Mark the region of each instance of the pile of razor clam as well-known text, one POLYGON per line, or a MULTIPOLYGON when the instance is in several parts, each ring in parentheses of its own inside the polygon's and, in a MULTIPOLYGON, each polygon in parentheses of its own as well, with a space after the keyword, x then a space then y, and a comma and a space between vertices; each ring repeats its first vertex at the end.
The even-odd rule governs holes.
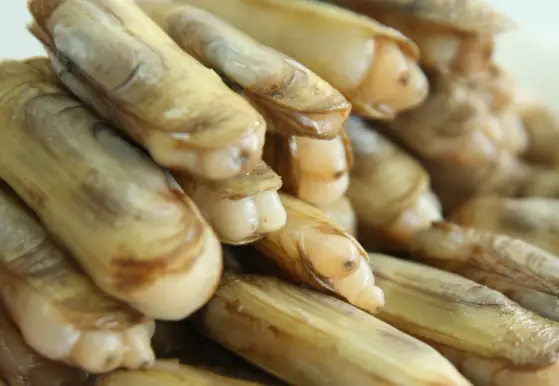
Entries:
POLYGON ((559 119, 540 101, 527 99, 493 60, 494 37, 515 27, 513 22, 481 0, 28 0, 31 34, 45 46, 46 57, 0 61, 0 301, 0 386, 135 386, 236 385, 559 386, 559 119))

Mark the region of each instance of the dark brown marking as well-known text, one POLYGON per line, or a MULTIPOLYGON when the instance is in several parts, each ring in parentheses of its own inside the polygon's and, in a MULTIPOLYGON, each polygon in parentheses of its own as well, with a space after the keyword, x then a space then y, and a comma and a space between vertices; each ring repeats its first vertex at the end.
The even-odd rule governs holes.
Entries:
POLYGON ((268 329, 276 338, 280 336, 280 332, 278 328, 273 325, 268 325, 268 329))
POLYGON ((343 267, 346 272, 352 272, 357 263, 357 260, 347 260, 343 262, 343 267))
POLYGON ((411 75, 409 71, 407 71, 403 73, 398 77, 398 83, 402 86, 404 87, 407 86, 411 77, 411 75))

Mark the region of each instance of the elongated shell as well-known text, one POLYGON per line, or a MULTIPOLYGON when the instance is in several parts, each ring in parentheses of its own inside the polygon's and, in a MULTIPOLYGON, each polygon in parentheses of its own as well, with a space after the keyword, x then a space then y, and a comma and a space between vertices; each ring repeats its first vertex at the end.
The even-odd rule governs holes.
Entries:
POLYGON ((455 369, 435 351, 428 346, 380 321, 374 317, 336 299, 284 283, 275 279, 256 276, 236 276, 227 274, 216 296, 201 313, 198 320, 203 332, 229 349, 292 384, 307 385, 366 385, 370 384, 395 385, 470 385, 455 369))
POLYGON ((523 240, 539 247, 551 253, 559 256, 559 201, 555 199, 541 198, 508 198, 493 196, 475 198, 465 205, 452 217, 452 221, 463 226, 511 236, 523 240))
POLYGON ((397 31, 386 27, 371 19, 329 4, 304 0, 191 0, 175 0, 175 3, 187 3, 214 13, 260 42, 291 57, 310 69, 340 91, 352 104, 355 113, 381 119, 392 119, 398 112, 420 104, 426 97, 428 90, 426 79, 417 64, 417 46, 397 31))
POLYGON ((2 343, 0 346, 0 369, 2 380, 6 382, 5 386, 51 386, 55 385, 62 386, 74 386, 84 384, 89 375, 82 370, 49 360, 38 354, 27 345, 17 328, 8 320, 6 310, 2 307, 0 314, 0 340, 2 343))
POLYGON ((523 283, 526 287, 556 296, 559 295, 559 258, 535 246, 518 239, 470 228, 463 228, 457 225, 442 222, 433 224, 432 228, 419 231, 410 242, 409 249, 411 256, 435 266, 461 274, 466 274, 469 268, 475 268, 484 271, 496 273, 511 280, 523 283))
POLYGON ((348 121, 346 129, 352 145, 354 164, 351 171, 350 184, 347 194, 358 215, 361 238, 368 239, 374 234, 381 234, 385 238, 403 243, 419 229, 430 226, 431 222, 441 219, 440 208, 436 199, 429 190, 429 176, 420 164, 382 135, 359 119, 351 117, 348 121))
POLYGON ((212 181, 199 179, 189 175, 174 173, 177 181, 189 196, 192 197, 204 216, 212 226, 223 243, 238 245, 249 243, 261 238, 264 234, 278 230, 285 225, 286 214, 277 192, 281 186, 281 178, 262 161, 254 167, 250 172, 227 180, 212 181))
POLYGON ((484 386, 529 385, 540 386, 555 385, 559 369, 559 325, 524 309, 498 292, 456 275, 432 268, 383 255, 371 254, 370 259, 372 266, 378 274, 379 282, 387 296, 387 304, 379 317, 398 328, 429 343, 438 349, 466 375, 474 384, 484 386))
POLYGON ((367 256, 365 251, 357 241, 320 210, 292 197, 281 194, 282 201, 287 213, 287 222, 283 228, 275 232, 271 232, 253 245, 292 280, 305 285, 314 287, 320 290, 333 293, 345 299, 352 304, 374 314, 384 303, 382 294, 374 284, 374 277, 367 263, 367 256))
POLYGON ((244 100, 229 89, 216 74, 185 53, 153 22, 132 1, 106 0, 29 0, 28 7, 35 21, 30 30, 48 47, 61 81, 81 99, 109 119, 146 148, 157 162, 167 167, 197 174, 209 178, 228 178, 251 168, 261 156, 265 124, 261 116, 244 100))
POLYGON ((292 59, 271 48, 264 46, 210 13, 187 5, 180 1, 169 0, 164 2, 151 0, 142 0, 138 3, 144 11, 166 31, 180 47, 203 63, 223 74, 232 82, 237 83, 249 97, 266 109, 268 113, 288 122, 286 134, 299 135, 321 138, 333 138, 339 134, 352 106, 339 92, 315 74, 292 59))
POLYGON ((147 314, 159 318, 182 319, 205 303, 215 289, 221 273, 221 247, 215 235, 192 202, 151 160, 121 139, 89 111, 59 88, 46 59, 38 58, 27 61, 5 61, 0 64, 0 131, 0 175, 37 214, 51 233, 64 244, 100 288, 147 314))
POLYGON ((491 70, 493 63, 494 35, 512 29, 515 25, 510 19, 490 6, 487 2, 474 0, 332 0, 332 2, 371 17, 379 22, 398 30, 416 43, 421 51, 420 63, 427 69, 446 74, 455 74, 469 77, 486 73, 491 70))
POLYGON ((154 322, 100 291, 86 275, 75 266, 70 256, 66 254, 51 240, 38 222, 27 213, 27 209, 6 189, 0 185, 0 293, 6 307, 28 343, 41 354, 50 359, 62 361, 95 373, 111 371, 119 367, 134 369, 149 365, 155 360, 150 343, 154 327, 154 322))
MULTIPOLYGON (((491 5, 490 1, 484 0, 358 0, 362 4, 364 9, 373 6, 383 9, 401 13, 417 19, 447 26, 463 31, 484 34, 493 34, 508 31, 515 27, 515 23, 507 16, 491 5)), ((355 0, 334 0, 332 1, 341 4, 355 2, 355 0)))

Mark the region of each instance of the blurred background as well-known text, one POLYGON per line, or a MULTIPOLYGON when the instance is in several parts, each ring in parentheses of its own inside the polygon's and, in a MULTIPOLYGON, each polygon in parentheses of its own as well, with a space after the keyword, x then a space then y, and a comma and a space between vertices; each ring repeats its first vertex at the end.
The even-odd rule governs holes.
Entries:
MULTIPOLYGON (((539 95, 559 112, 559 77, 556 73, 559 69, 559 27, 556 16, 559 11, 559 2, 548 0, 486 0, 504 11, 516 21, 518 25, 517 31, 501 36, 497 46, 497 61, 507 70, 515 76, 518 87, 526 92, 539 95)), ((42 54, 42 48, 26 31, 25 26, 29 19, 24 1, 2 0, 0 6, 0 58, 22 58, 33 55, 42 54)))

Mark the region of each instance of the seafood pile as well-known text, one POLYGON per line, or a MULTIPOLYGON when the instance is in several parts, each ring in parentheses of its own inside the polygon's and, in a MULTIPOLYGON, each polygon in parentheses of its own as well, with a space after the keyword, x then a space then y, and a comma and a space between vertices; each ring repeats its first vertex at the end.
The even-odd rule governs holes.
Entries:
POLYGON ((44 57, 0 61, 0 386, 240 385, 559 386, 559 218, 559 118, 541 101, 525 98, 513 81, 492 59, 496 36, 516 27, 508 17, 481 0, 28 0, 30 35, 44 45, 44 57))

